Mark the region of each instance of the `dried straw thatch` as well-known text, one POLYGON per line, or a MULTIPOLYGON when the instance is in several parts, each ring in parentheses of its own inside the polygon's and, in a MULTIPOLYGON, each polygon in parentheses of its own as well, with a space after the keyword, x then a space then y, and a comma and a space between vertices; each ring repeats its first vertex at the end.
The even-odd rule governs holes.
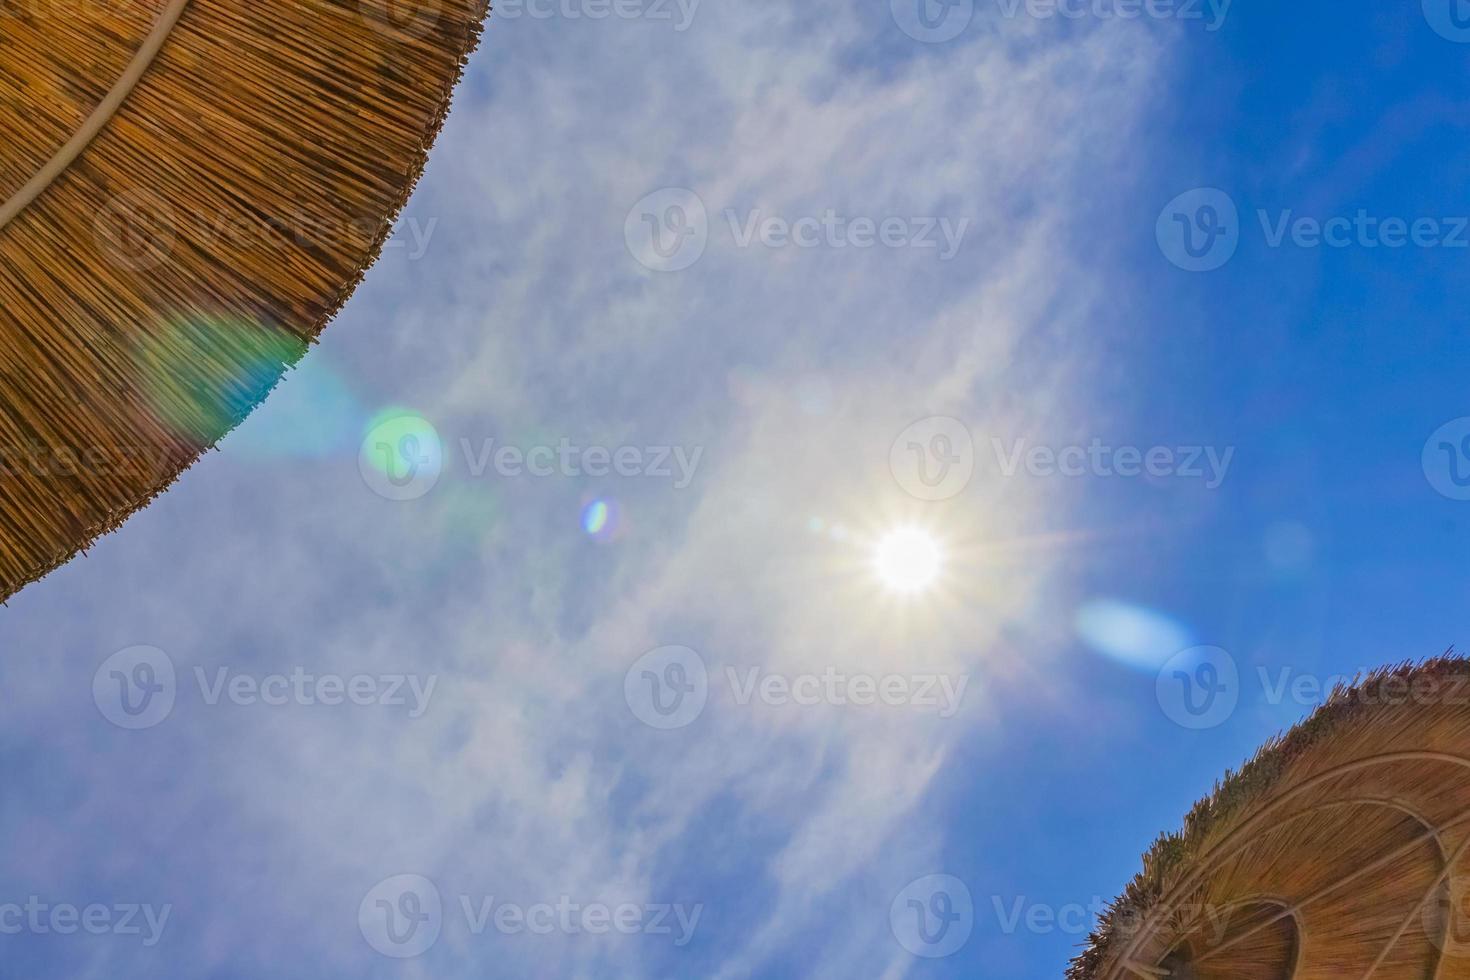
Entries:
POLYGON ((148 502, 254 407, 339 309, 376 256, 419 174, 486 13, 484 0, 0 0, 0 449, 0 601, 61 563, 148 502))
POLYGON ((1144 870, 1118 899, 1069 973, 1071 980, 1174 977, 1244 980, 1442 980, 1470 977, 1470 907, 1465 890, 1470 877, 1470 661, 1446 657, 1420 665, 1386 669, 1338 692, 1305 723, 1267 746, 1188 815, 1182 833, 1162 837, 1144 859, 1144 870))

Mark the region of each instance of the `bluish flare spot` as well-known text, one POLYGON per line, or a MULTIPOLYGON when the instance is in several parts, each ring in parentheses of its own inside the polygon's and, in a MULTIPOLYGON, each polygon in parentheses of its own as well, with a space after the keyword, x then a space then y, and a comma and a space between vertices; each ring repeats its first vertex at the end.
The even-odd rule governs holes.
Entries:
POLYGON ((1112 599, 1103 599, 1086 602, 1077 611, 1075 625, 1077 635, 1087 644, 1099 652, 1134 668, 1156 671, 1175 654, 1192 645, 1192 636, 1188 628, 1166 615, 1143 607, 1112 599))

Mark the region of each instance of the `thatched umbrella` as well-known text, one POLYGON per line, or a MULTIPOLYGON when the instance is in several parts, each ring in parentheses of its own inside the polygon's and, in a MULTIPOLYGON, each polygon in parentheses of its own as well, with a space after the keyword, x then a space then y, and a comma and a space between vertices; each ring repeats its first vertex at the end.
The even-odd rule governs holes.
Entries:
POLYGON ((418 176, 485 15, 485 0, 0 0, 0 353, 0 600, 55 567, 148 502, 255 406, 343 304, 380 249, 418 176))
POLYGON ((1135 977, 1350 980, 1446 980, 1470 976, 1470 923, 1465 892, 1470 870, 1470 662, 1446 657, 1420 666, 1383 670, 1350 689, 1341 689, 1305 723, 1269 745, 1189 814, 1182 833, 1162 837, 1144 859, 1144 870, 1118 899, 1069 973, 1071 980, 1117 980, 1135 977))

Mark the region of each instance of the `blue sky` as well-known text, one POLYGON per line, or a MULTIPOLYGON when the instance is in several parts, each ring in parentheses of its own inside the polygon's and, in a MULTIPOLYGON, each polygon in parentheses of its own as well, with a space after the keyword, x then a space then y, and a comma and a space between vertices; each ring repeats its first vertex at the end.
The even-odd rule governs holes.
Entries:
POLYGON ((396 241, 320 344, 247 423, 123 530, 0 609, 0 835, 0 976, 743 978, 1058 977, 1147 844, 1261 742, 1310 711, 1315 687, 1339 674, 1464 646, 1470 351, 1465 335, 1470 202, 1470 45, 1443 4, 1232 3, 1219 23, 1168 16, 1045 16, 1045 4, 868 2, 627 4, 606 18, 593 0, 506 6, 492 23, 396 241), (893 527, 922 527, 946 554, 933 587, 899 596, 873 574, 871 552, 893 527), (400 487, 372 468, 379 444, 427 463, 400 487), (97 935, 56 929, 55 909, 93 906, 97 935), (169 702, 144 700, 117 680, 163 685, 169 702))

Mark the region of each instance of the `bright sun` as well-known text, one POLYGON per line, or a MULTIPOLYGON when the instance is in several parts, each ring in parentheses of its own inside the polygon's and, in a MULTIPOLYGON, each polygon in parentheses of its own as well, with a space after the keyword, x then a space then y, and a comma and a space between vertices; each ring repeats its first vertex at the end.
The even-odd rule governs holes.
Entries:
POLYGON ((878 541, 873 556, 874 566, 880 581, 893 592, 916 594, 931 588, 938 578, 943 566, 943 553, 932 536, 919 528, 906 527, 893 530, 878 541))

